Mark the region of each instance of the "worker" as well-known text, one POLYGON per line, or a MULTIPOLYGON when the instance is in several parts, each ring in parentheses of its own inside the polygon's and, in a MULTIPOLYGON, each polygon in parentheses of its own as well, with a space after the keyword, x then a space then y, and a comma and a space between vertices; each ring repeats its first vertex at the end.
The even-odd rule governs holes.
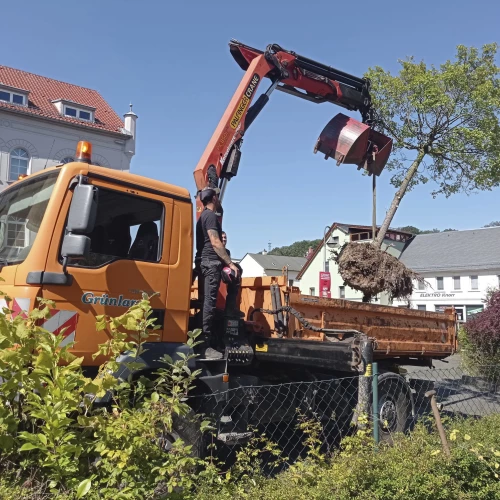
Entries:
MULTIPOLYGON (((240 287, 240 279, 242 275, 242 269, 240 265, 236 262, 236 266, 239 272, 236 279, 229 279, 225 281, 227 285, 227 292, 225 309, 226 313, 237 316, 242 316, 242 314, 239 310, 237 306, 237 299, 240 287)), ((231 257, 230 251, 227 247, 227 234, 222 230, 222 242, 226 250, 227 254, 231 257)))
POLYGON ((213 334, 213 322, 222 270, 225 265, 232 270, 235 276, 239 278, 239 269, 231 260, 222 242, 222 229, 216 211, 220 205, 218 197, 220 190, 216 188, 205 188, 200 193, 200 200, 204 207, 196 226, 196 252, 195 263, 199 263, 199 284, 198 288, 202 306, 202 335, 201 339, 202 358, 209 359, 221 359, 223 354, 210 346, 217 340, 213 334))

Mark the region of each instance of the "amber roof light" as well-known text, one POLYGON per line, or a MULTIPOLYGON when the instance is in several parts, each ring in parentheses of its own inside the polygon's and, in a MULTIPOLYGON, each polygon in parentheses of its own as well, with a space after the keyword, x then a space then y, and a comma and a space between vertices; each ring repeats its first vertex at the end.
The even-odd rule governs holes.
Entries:
POLYGON ((76 150, 75 161, 80 162, 91 163, 92 150, 92 146, 90 142, 84 141, 79 141, 76 150))

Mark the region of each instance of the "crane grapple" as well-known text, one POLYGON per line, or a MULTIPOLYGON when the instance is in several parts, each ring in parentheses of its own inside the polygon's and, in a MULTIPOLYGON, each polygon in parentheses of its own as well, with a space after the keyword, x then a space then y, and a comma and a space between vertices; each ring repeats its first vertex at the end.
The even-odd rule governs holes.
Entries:
POLYGON ((319 137, 313 152, 319 151, 325 155, 325 159, 333 158, 338 164, 354 164, 371 174, 379 176, 388 160, 392 149, 392 139, 374 130, 369 126, 343 114, 339 113, 326 125, 319 137))

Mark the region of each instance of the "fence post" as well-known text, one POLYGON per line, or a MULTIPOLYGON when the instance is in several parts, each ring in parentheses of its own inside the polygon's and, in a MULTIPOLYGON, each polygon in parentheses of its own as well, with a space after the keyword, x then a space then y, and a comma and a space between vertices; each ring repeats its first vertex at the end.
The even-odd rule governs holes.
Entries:
POLYGON ((358 400, 355 423, 357 424, 359 428, 364 428, 365 424, 359 425, 359 416, 364 415, 367 419, 370 414, 370 407, 371 399, 370 395, 371 387, 372 367, 373 357, 373 341, 364 336, 360 343, 360 348, 361 356, 364 368, 364 374, 358 378, 358 400))
POLYGON ((378 363, 373 361, 372 393, 372 411, 373 419, 372 417, 373 425, 373 436, 375 443, 376 450, 379 442, 379 424, 378 393, 378 363))

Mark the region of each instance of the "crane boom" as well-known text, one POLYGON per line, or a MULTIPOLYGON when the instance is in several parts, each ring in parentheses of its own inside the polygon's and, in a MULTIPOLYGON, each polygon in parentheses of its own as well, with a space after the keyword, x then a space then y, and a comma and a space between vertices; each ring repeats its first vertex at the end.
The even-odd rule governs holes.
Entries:
POLYGON ((271 44, 263 52, 232 39, 229 45, 231 54, 245 73, 210 140, 194 172, 197 194, 197 218, 202 209, 198 194, 204 188, 208 186, 221 188, 221 199, 228 181, 237 174, 241 153, 242 140, 246 131, 267 103, 272 92, 276 90, 316 103, 333 103, 351 111, 360 111, 362 118, 362 123, 339 113, 325 128, 314 149, 325 153, 325 158, 332 157, 339 163, 354 163, 379 176, 388 159, 392 145, 392 140, 371 129, 374 120, 370 94, 370 83, 368 79, 357 77, 284 49, 276 44, 271 44), (270 81, 270 87, 252 104, 259 87, 265 78, 270 81))

